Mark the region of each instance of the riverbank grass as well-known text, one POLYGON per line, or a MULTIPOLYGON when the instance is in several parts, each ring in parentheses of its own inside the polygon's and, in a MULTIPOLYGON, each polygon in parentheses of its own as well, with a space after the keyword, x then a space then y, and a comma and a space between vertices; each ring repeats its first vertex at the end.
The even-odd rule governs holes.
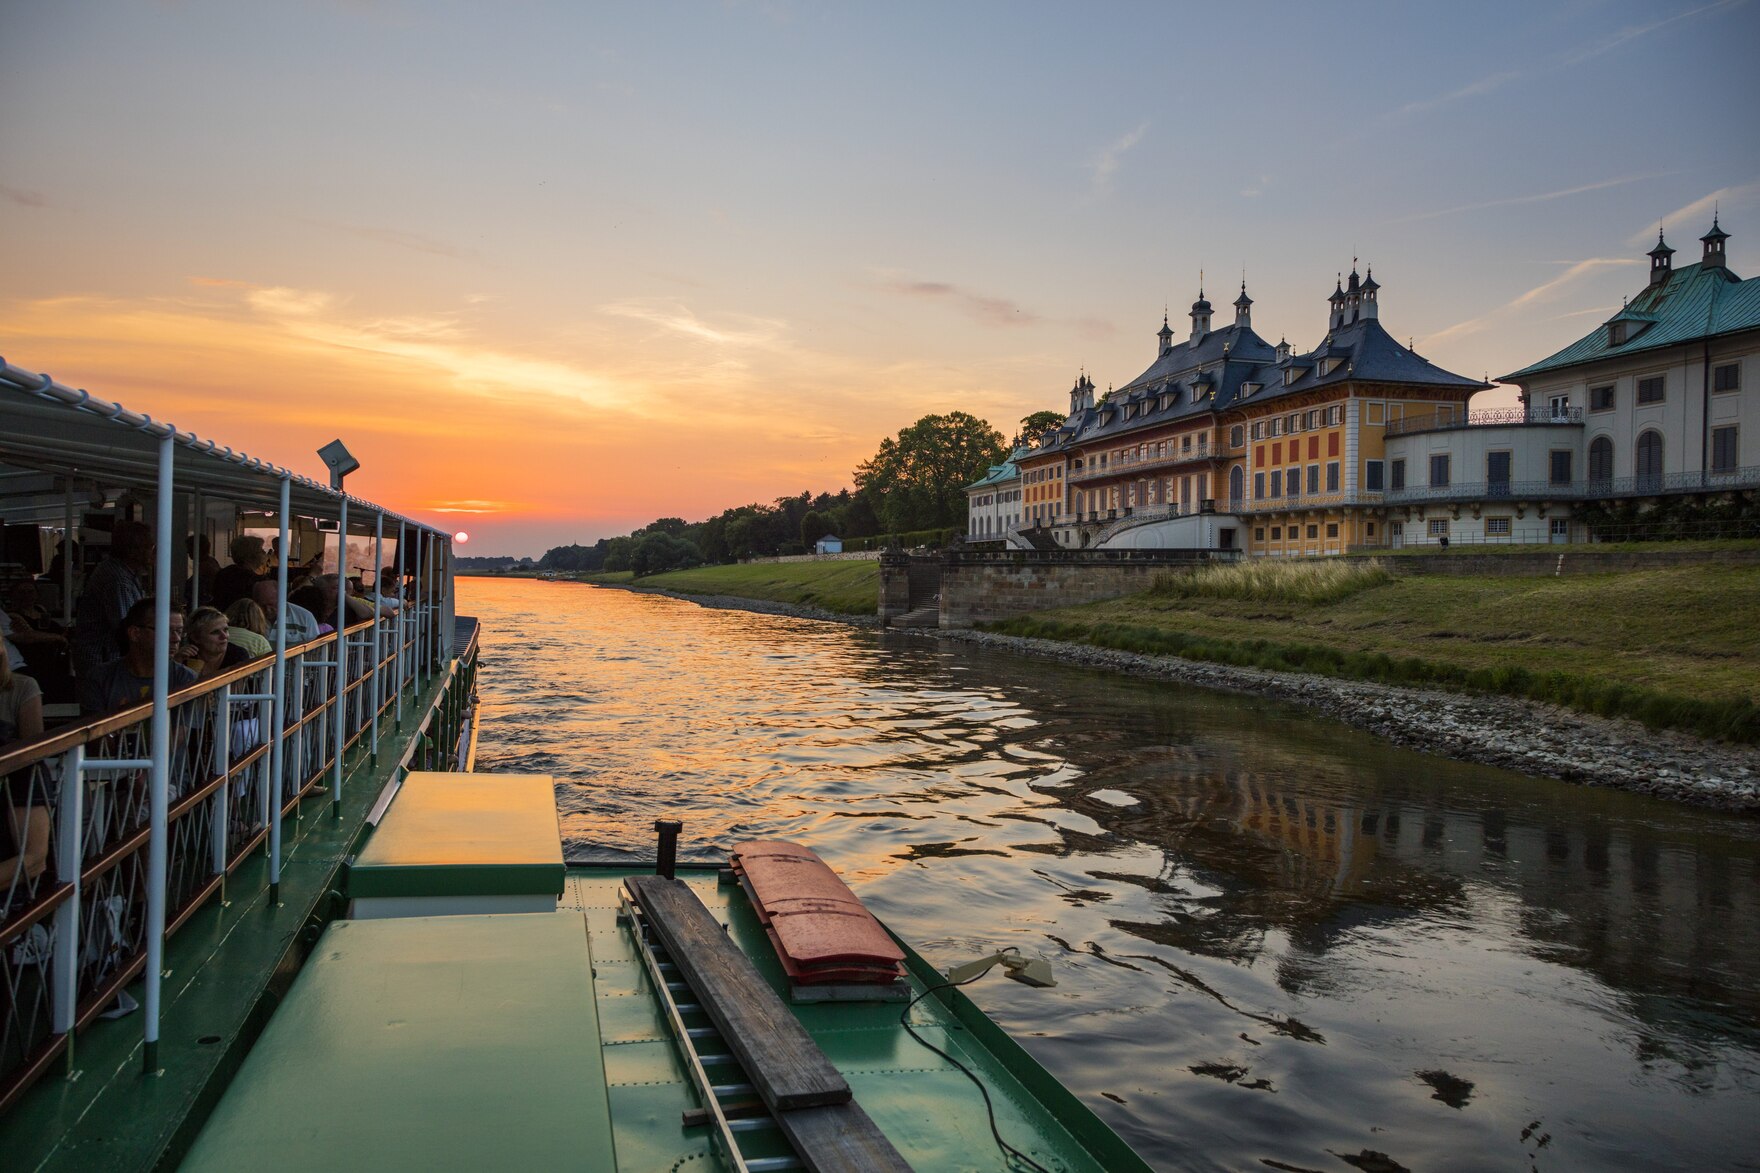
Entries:
POLYGON ((1301 564, 1287 564, 1252 579, 1230 578, 1231 567, 1166 579, 1144 594, 1030 615, 986 626, 991 630, 1254 667, 1309 672, 1396 684, 1524 696, 1604 715, 1634 717, 1654 728, 1679 728, 1706 736, 1751 743, 1760 736, 1760 567, 1697 566, 1621 573, 1532 578, 1422 575, 1359 583, 1354 590, 1307 577, 1301 564))
POLYGON ((635 580, 634 585, 659 588, 688 595, 724 595, 811 607, 842 615, 873 615, 878 608, 879 566, 874 560, 842 560, 815 562, 753 563, 702 567, 654 575, 635 580))

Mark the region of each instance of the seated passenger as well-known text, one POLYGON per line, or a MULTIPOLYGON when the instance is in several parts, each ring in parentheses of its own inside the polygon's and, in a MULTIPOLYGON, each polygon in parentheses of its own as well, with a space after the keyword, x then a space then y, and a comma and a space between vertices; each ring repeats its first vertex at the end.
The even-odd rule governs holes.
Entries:
POLYGON ((212 604, 223 612, 239 599, 252 597, 253 588, 265 577, 268 565, 268 556, 261 536, 241 535, 231 541, 229 549, 233 560, 232 564, 217 571, 213 581, 212 604))
POLYGON ((217 577, 222 568, 217 559, 213 557, 211 540, 205 534, 198 539, 195 535, 188 535, 185 540, 186 556, 199 562, 199 573, 185 581, 184 596, 199 605, 211 605, 217 577))
POLYGON ((235 646, 242 648, 248 657, 254 659, 272 654, 273 646, 267 638, 268 620, 261 606, 252 597, 236 601, 226 612, 228 623, 228 639, 235 646))
MULTIPOLYGON (((322 632, 315 616, 307 609, 295 603, 290 599, 287 608, 286 646, 290 648, 317 638, 322 632)), ((253 593, 254 600, 263 609, 269 625, 263 634, 272 644, 276 637, 276 620, 279 596, 277 584, 272 579, 256 584, 253 593)))
MULTIPOLYGON (((23 769, 0 778, 0 924, 5 921, 7 908, 15 892, 28 897, 46 865, 51 833, 49 808, 40 794, 34 802, 29 787, 30 769, 23 769)), ((42 694, 33 678, 13 672, 4 657, 0 657, 0 749, 40 736, 43 731, 42 694)))
MULTIPOLYGON (((101 716, 151 701, 154 675, 154 600, 147 596, 131 606, 123 618, 118 639, 122 655, 78 676, 78 694, 82 715, 101 716)), ((173 659, 169 666, 169 691, 174 692, 196 682, 196 674, 173 659)), ((174 610, 169 616, 170 646, 173 657, 184 642, 185 619, 181 613, 174 610)))
POLYGON ((242 648, 234 646, 228 638, 229 624, 226 614, 213 607, 203 607, 194 612, 188 620, 185 650, 176 658, 187 668, 194 672, 198 680, 211 678, 228 669, 248 662, 250 657, 242 648))

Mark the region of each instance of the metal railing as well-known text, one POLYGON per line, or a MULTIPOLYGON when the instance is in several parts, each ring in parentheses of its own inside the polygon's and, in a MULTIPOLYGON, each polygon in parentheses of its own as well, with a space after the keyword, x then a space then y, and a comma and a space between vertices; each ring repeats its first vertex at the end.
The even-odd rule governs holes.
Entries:
MULTIPOLYGON (((453 643, 443 602, 429 598, 286 651, 280 754, 275 753, 275 658, 250 662, 175 693, 169 699, 170 754, 163 871, 154 875, 147 844, 155 832, 150 811, 152 707, 149 703, 48 734, 0 755, 1 817, 11 817, 21 851, 0 870, 0 1112, 7 1108, 68 1046, 73 1035, 111 1007, 148 961, 147 893, 155 887, 164 893, 166 938, 183 926, 255 849, 274 850, 266 882, 278 884, 280 863, 274 817, 291 815, 304 797, 325 793, 338 753, 368 738, 376 755, 381 719, 401 712, 400 700, 431 686, 453 643)), ((421 753, 423 764, 441 765, 449 754, 445 737, 437 732, 421 753)), ((456 687, 441 704, 442 730, 463 719, 456 687)))
POLYGON ((1485 426, 1538 425, 1582 425, 1584 409, 1577 407, 1534 406, 1522 408, 1472 411, 1468 413, 1440 412, 1411 415, 1386 421, 1384 436, 1389 437, 1433 431, 1485 426))

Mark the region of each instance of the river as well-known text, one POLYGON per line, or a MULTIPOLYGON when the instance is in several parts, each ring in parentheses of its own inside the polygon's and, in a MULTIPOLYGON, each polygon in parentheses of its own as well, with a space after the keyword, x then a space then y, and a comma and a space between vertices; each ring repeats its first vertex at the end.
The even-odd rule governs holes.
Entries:
POLYGON ((1052 963, 1059 985, 1040 990, 991 976, 969 992, 1159 1169, 1458 1170, 1760 1169, 1760 821, 1425 756, 1279 703, 1088 671, 953 643, 564 583, 462 578, 459 610, 483 619, 481 769, 554 775, 571 859, 651 856, 655 817, 684 820, 683 856, 701 859, 745 838, 786 837, 809 843, 839 870, 878 915, 941 966, 1010 946, 1052 963))

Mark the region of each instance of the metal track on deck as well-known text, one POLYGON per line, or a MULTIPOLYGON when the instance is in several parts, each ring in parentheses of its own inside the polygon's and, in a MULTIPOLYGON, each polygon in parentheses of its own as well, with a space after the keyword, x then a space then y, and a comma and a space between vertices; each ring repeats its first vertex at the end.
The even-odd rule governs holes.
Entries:
POLYGON ((625 891, 620 893, 620 917, 629 924, 643 964, 665 1014, 724 1160, 733 1173, 776 1173, 807 1168, 797 1156, 746 1157, 740 1138, 762 1132, 781 1134, 780 1125, 758 1097, 739 1062, 714 1026, 690 1027, 684 1017, 701 1009, 694 1001, 679 1001, 693 996, 686 981, 651 932, 644 915, 625 891), (709 1073, 710 1066, 736 1077, 718 1083, 709 1073), (737 1099, 738 1115, 732 1117, 723 1101, 737 1099))

